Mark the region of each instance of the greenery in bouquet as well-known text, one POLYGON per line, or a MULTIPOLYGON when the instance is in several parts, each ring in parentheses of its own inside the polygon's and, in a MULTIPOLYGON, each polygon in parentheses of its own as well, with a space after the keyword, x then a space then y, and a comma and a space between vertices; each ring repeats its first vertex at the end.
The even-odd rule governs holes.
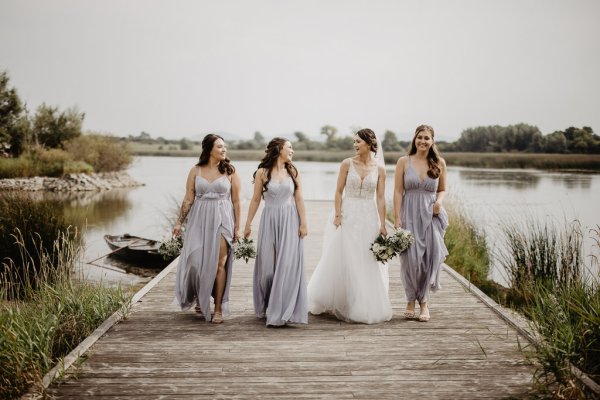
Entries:
POLYGON ((253 240, 248 238, 244 238, 239 240, 235 247, 235 259, 244 259, 247 264, 250 258, 256 258, 256 252, 253 240))
POLYGON ((384 235, 380 234, 371 245, 370 249, 374 255, 377 261, 384 263, 388 262, 395 254, 394 248, 391 245, 388 238, 384 235))
POLYGON ((180 253, 183 246, 183 239, 182 234, 178 236, 174 236, 169 239, 162 242, 158 250, 159 254, 163 257, 164 260, 171 260, 177 257, 180 253))
POLYGON ((399 255, 407 251, 414 241, 414 236, 410 231, 403 229, 398 229, 396 232, 388 237, 388 243, 394 251, 394 255, 399 255))

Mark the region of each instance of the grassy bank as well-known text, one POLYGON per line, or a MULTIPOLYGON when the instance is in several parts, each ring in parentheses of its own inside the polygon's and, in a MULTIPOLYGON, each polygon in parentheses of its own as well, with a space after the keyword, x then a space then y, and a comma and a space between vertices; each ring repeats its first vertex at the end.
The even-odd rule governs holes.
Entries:
POLYGON ((109 316, 119 309, 126 311, 123 307, 129 303, 130 295, 119 288, 107 288, 84 282, 73 283, 72 272, 82 249, 82 243, 76 231, 69 228, 62 214, 55 214, 57 209, 44 201, 37 202, 24 196, 7 194, 0 197, 0 230, 2 234, 0 252, 0 398, 17 398, 32 385, 39 383, 44 375, 109 316))
MULTIPOLYGON (((574 154, 547 154, 525 153, 454 153, 448 152, 443 154, 449 165, 454 166, 476 167, 481 168, 501 168, 556 170, 600 171, 600 155, 574 154)), ((129 144, 131 150, 134 155, 145 156, 194 157, 199 157, 202 147, 194 144, 190 150, 179 150, 178 146, 170 145, 134 143, 129 144)), ((297 161, 341 162, 341 160, 354 154, 352 150, 348 151, 332 150, 296 150, 293 158, 297 161)), ((229 156, 233 161, 260 160, 265 153, 261 150, 240 150, 230 149, 229 156)), ((387 165, 394 165, 400 156, 404 156, 405 152, 384 152, 387 165)))
MULTIPOLYGON (((465 211, 450 204, 449 211, 450 224, 446 232, 445 241, 450 254, 446 262, 481 290, 501 304, 523 313, 531 322, 532 328, 541 335, 534 343, 537 360, 541 366, 538 375, 552 392, 552 396, 563 398, 583 398, 585 389, 578 385, 569 365, 573 365, 600 383, 600 292, 597 280, 584 273, 584 269, 598 266, 598 254, 592 254, 585 258, 581 255, 583 234, 576 222, 561 227, 529 220, 519 223, 510 223, 503 227, 506 248, 498 257, 509 277, 510 287, 505 288, 488 279, 490 257, 484 233, 477 230, 465 211), (593 265, 585 265, 586 258, 593 265)), ((596 253, 600 246, 600 227, 592 233, 596 242, 596 253)))
POLYGON ((541 373, 547 378, 559 382, 564 396, 575 398, 581 394, 572 383, 575 379, 569 364, 575 366, 600 384, 600 291, 598 277, 585 272, 598 267, 598 251, 600 243, 600 226, 590 233, 596 244, 589 257, 583 257, 582 250, 583 233, 577 221, 559 226, 549 222, 525 221, 505 226, 503 230, 507 248, 500 255, 500 260, 509 275, 511 285, 508 298, 512 306, 525 314, 532 322, 533 328, 543 337, 534 343, 542 368, 541 373), (586 259, 591 261, 586 266, 586 259))

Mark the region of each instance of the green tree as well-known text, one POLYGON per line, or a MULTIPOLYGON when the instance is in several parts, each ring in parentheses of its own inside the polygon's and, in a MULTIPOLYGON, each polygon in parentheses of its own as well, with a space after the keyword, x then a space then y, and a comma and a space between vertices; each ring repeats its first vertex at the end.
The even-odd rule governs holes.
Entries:
POLYGON ((381 142, 382 147, 384 151, 400 151, 403 149, 402 148, 398 142, 396 134, 392 131, 391 130, 387 130, 384 134, 384 138, 381 142))
POLYGON ((188 140, 184 138, 182 138, 179 143, 180 149, 183 150, 189 150, 193 149, 193 147, 192 143, 188 140))
POLYGON ((81 135, 82 124, 85 114, 78 111, 75 107, 59 112, 58 108, 49 106, 42 104, 37 110, 33 120, 33 128, 32 132, 33 136, 38 143, 47 148, 63 148, 66 141, 73 139, 81 135))
POLYGON ((567 139, 562 131, 555 131, 545 137, 545 146, 544 151, 548 153, 565 153, 567 150, 567 139))
POLYGON ((326 141, 327 147, 335 147, 336 136, 337 132, 337 128, 334 127, 329 125, 326 125, 321 128, 321 134, 326 136, 326 141))
POLYGON ((298 131, 297 131, 293 133, 296 136, 297 140, 297 142, 308 142, 309 140, 306 134, 302 132, 298 131))
POLYGON ((20 99, 15 88, 9 88, 9 80, 8 73, 5 71, 0 73, 0 152, 5 150, 14 157, 19 156, 24 150, 29 137, 30 127, 25 108, 20 99))
POLYGON ((255 148, 258 149, 262 148, 266 146, 266 142, 265 138, 260 132, 256 131, 254 134, 254 142, 256 146, 255 148))

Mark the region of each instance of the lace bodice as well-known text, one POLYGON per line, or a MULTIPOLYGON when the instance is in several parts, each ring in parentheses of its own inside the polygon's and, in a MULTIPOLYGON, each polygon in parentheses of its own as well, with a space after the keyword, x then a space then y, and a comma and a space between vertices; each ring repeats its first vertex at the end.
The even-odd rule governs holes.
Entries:
POLYGON ((373 199, 376 193, 378 177, 378 168, 376 165, 366 176, 363 181, 354 167, 354 161, 350 161, 350 165, 346 180, 345 193, 345 197, 352 198, 373 199))

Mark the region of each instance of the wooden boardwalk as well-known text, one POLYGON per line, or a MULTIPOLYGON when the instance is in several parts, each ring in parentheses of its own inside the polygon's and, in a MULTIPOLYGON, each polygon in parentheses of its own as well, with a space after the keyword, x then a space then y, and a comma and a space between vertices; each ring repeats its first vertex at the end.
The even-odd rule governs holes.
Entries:
MULTIPOLYGON (((327 316, 310 316, 308 325, 266 329, 263 321, 254 317, 252 301, 252 264, 236 261, 230 295, 232 315, 220 327, 204 322, 193 311, 181 312, 173 308, 175 266, 171 264, 169 273, 134 306, 128 318, 115 325, 93 345, 83 362, 69 370, 63 382, 49 386, 48 394, 59 399, 80 399, 88 397, 137 399, 268 398, 400 398, 414 399, 522 398, 531 390, 534 367, 528 363, 520 348, 528 342, 447 272, 442 272, 442 290, 431 297, 431 321, 426 323, 403 319, 404 297, 399 277, 398 260, 390 265, 390 295, 395 315, 390 322, 374 325, 348 324, 327 316)), ((332 206, 331 202, 308 202, 309 235, 305 243, 307 277, 311 275, 320 255, 322 238, 320 231, 332 206)))

